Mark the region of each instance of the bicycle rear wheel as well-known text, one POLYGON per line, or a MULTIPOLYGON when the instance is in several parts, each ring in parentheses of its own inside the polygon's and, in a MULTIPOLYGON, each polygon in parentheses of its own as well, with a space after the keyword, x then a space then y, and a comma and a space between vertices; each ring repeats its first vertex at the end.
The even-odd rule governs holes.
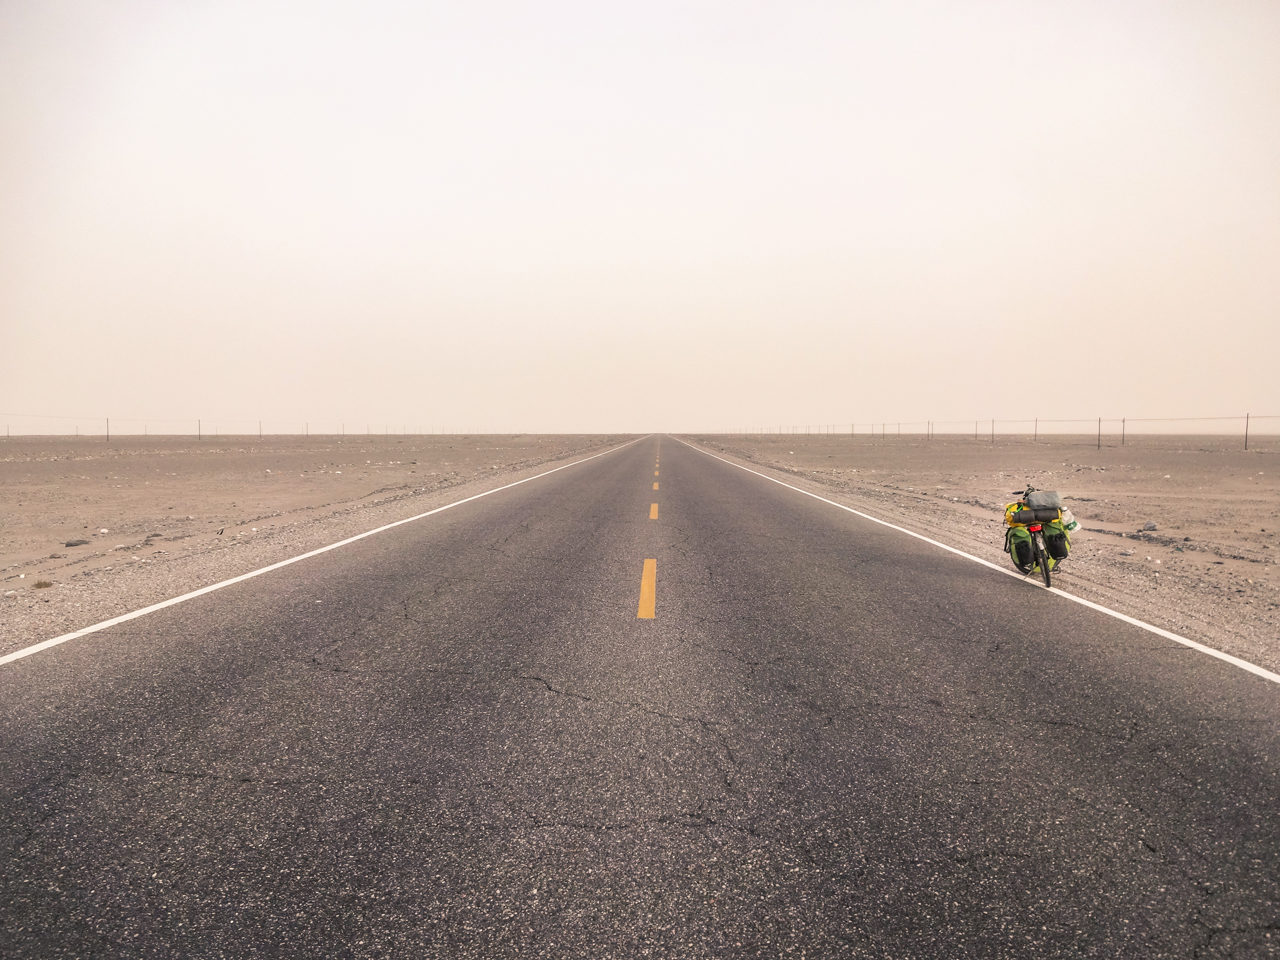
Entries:
POLYGON ((1032 538, 1033 552, 1041 573, 1046 588, 1051 587, 1051 578, 1049 558, 1045 549, 1042 536, 1039 532, 1034 532, 1032 538))

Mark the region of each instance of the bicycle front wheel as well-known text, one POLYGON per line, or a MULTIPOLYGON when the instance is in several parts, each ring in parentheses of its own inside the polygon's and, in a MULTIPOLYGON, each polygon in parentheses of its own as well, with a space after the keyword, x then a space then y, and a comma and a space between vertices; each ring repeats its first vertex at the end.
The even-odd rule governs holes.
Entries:
POLYGON ((1033 552, 1041 573, 1046 588, 1051 587, 1050 561, 1044 546, 1042 535, 1038 532, 1032 534, 1033 552))

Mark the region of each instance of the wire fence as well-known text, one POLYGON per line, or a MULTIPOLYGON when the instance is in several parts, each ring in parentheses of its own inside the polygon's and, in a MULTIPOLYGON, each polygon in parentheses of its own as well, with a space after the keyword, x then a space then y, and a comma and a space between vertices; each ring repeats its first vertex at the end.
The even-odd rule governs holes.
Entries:
POLYGON ((319 436, 356 436, 454 434, 484 432, 418 424, 329 421, 285 420, 249 420, 241 418, 129 418, 34 414, 0 414, 5 423, 4 438, 33 437, 79 437, 109 440, 126 436, 191 437, 200 440, 220 437, 319 436))
POLYGON ((1235 416, 1168 418, 1042 418, 853 422, 843 424, 766 426, 717 431, 729 435, 781 436, 803 434, 846 435, 853 439, 890 440, 898 439, 971 438, 975 441, 995 443, 999 439, 1024 439, 1033 441, 1091 441, 1099 448, 1105 445, 1124 445, 1135 438, 1157 436, 1209 435, 1224 438, 1238 437, 1246 450, 1261 437, 1275 438, 1280 432, 1280 415, 1258 415, 1247 413, 1235 416))
MULTIPOLYGON (((1280 415, 1244 414, 1230 416, 1165 418, 1096 417, 1092 418, 996 418, 965 420, 856 421, 840 424, 771 425, 720 429, 706 432, 723 435, 767 435, 830 434, 870 440, 965 438, 993 443, 999 438, 1078 443, 1090 440, 1098 447, 1125 444, 1138 437, 1203 434, 1225 438, 1238 437, 1245 449, 1263 437, 1276 438, 1280 433, 1280 415)), ((243 418, 128 418, 0 413, 5 423, 5 438, 35 437, 118 438, 126 436, 189 437, 200 440, 222 437, 410 436, 489 433, 494 431, 407 423, 286 420, 247 420, 243 418)))

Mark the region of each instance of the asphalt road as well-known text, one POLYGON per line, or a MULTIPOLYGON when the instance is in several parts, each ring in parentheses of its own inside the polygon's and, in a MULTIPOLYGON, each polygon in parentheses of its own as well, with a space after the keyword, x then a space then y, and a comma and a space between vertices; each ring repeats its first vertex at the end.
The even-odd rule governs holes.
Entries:
POLYGON ((583 464, 0 667, 0 955, 7 957, 1280 957, 1280 686, 749 474, 669 439, 653 437, 583 464), (654 559, 653 617, 643 617, 642 578, 654 559))

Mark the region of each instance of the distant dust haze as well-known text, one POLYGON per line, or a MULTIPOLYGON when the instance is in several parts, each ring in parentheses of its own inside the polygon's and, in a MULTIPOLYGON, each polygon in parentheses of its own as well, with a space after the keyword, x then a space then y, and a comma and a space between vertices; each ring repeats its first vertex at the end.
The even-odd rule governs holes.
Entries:
POLYGON ((0 426, 35 433, 99 430, 106 416, 120 432, 187 432, 197 418, 224 431, 267 429, 538 432, 685 431, 955 418, 1280 415, 1280 5, 1272 0, 1039 3, 918 0, 837 3, 649 2, 204 2, 7 0, 0 5, 0 426))

